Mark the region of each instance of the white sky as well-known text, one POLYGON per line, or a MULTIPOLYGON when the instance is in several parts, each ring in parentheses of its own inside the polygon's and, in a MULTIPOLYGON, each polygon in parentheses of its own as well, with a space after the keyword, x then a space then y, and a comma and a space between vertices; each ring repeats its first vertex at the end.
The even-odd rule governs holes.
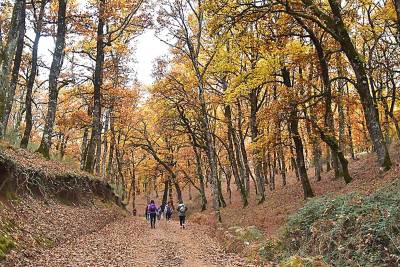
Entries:
POLYGON ((160 41, 155 35, 155 30, 147 30, 145 33, 137 38, 136 42, 135 61, 137 62, 134 67, 134 68, 137 73, 137 77, 140 82, 145 85, 151 85, 153 81, 152 75, 153 65, 154 60, 159 57, 168 54, 169 49, 168 45, 160 41))
MULTIPOLYGON (((135 53, 133 57, 135 61, 134 65, 132 66, 137 75, 139 82, 146 86, 152 85, 153 80, 152 73, 153 67, 153 63, 157 58, 169 53, 169 46, 159 40, 155 35, 155 30, 147 30, 135 40, 135 53)), ((39 45, 39 57, 45 62, 47 66, 51 65, 52 58, 51 54, 54 49, 54 39, 50 37, 41 37, 39 45)), ((28 32, 27 34, 30 38, 34 38, 34 32, 28 32)), ((45 69, 41 69, 41 74, 48 75, 47 71, 45 69)))

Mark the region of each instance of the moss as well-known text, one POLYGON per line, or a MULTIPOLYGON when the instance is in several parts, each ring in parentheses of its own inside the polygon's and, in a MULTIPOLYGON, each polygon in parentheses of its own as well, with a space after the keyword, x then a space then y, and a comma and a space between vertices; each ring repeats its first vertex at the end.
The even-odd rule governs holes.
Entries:
POLYGON ((6 234, 0 234, 0 260, 3 260, 8 252, 12 250, 15 246, 16 245, 13 240, 12 237, 6 234))
POLYGON ((11 190, 8 190, 4 193, 6 200, 10 201, 17 200, 18 198, 15 192, 11 190))
POLYGON ((279 266, 282 267, 318 267, 329 266, 325 263, 324 263, 321 257, 304 257, 296 256, 292 256, 280 262, 279 266))
POLYGON ((54 247, 56 243, 55 242, 55 241, 47 237, 43 236, 37 236, 36 235, 35 240, 41 247, 48 249, 54 247))

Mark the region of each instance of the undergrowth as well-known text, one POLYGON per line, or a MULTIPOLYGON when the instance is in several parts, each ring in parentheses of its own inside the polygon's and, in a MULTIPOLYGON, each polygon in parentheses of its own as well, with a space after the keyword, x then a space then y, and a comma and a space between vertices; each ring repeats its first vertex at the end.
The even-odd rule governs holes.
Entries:
POLYGON ((15 222, 11 221, 4 221, 4 222, 0 220, 0 261, 4 260, 6 256, 6 254, 12 250, 16 245, 16 244, 13 239, 9 234, 13 229, 15 222))
POLYGON ((400 262, 400 179, 366 197, 356 193, 344 195, 335 198, 323 197, 312 199, 300 210, 289 218, 282 235, 282 240, 287 255, 314 256, 322 255, 325 262, 337 266, 376 266, 380 265, 397 266, 400 262))

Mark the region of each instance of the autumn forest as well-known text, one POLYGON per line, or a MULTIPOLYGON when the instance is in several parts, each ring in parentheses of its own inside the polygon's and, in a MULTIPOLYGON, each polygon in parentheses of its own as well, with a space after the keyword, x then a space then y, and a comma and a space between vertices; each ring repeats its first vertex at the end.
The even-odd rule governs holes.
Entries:
POLYGON ((22 148, 89 173, 110 185, 113 191, 130 210, 142 209, 136 202, 143 197, 149 201, 154 192, 160 192, 160 203, 186 201, 187 190, 198 197, 198 211, 212 211, 213 220, 224 222, 222 211, 236 195, 241 209, 266 204, 271 195, 294 179, 296 187, 301 189, 301 199, 308 200, 318 195, 313 182, 324 183, 323 174, 329 172, 346 187, 354 182, 353 163, 368 154, 382 175, 393 170, 398 164, 397 155, 390 152, 400 138, 400 0, 394 0, 161 0, 157 1, 147 0, 0 0, 0 135, 6 145, 22 148), (149 30, 154 31, 156 38, 169 47, 169 53, 153 61, 153 84, 144 84, 136 78, 136 39, 149 30))

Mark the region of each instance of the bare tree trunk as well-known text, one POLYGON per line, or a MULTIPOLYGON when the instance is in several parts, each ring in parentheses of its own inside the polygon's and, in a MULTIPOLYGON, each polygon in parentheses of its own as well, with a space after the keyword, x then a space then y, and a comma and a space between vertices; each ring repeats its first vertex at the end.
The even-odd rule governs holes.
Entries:
POLYGON ((270 184, 270 189, 271 191, 275 190, 275 173, 273 169, 273 166, 271 164, 272 160, 270 152, 268 150, 268 156, 267 154, 268 160, 267 159, 268 163, 268 167, 270 179, 269 186, 270 184))
POLYGON ((279 122, 278 120, 275 124, 277 128, 277 139, 278 147, 277 145, 279 162, 281 176, 282 180, 282 185, 285 186, 286 186, 287 182, 286 173, 286 165, 282 141, 281 124, 280 120, 279 122))
POLYGON ((69 139, 68 135, 67 138, 63 133, 62 140, 60 150, 60 156, 61 160, 64 158, 65 154, 66 147, 69 139))
POLYGON ((111 110, 110 115, 110 124, 111 138, 109 152, 107 167, 106 174, 106 180, 109 181, 110 179, 113 162, 114 153, 115 147, 115 134, 114 123, 114 119, 111 110))
POLYGON ((218 179, 218 183, 219 199, 219 203, 220 207, 226 207, 226 203, 223 196, 222 191, 221 178, 219 174, 218 177, 219 175, 218 179))
POLYGON ((174 209, 173 193, 172 183, 171 181, 171 177, 168 181, 169 198, 169 202, 172 208, 174 209))
MULTIPOLYGON (((2 124, 0 123, 0 137, 5 135, 7 131, 7 127, 13 104, 14 100, 15 93, 18 82, 20 68, 21 64, 24 45, 24 40, 26 28, 25 24, 26 12, 26 0, 20 0, 15 4, 14 8, 16 9, 20 3, 22 4, 18 24, 18 35, 13 67, 11 76, 11 80, 8 93, 7 88, 8 79, 4 79, 4 77, 8 77, 7 71, 8 72, 6 60, 8 60, 9 56, 5 56, 3 59, 5 64, 3 64, 0 76, 0 89, 5 91, 6 96, 4 110, 4 115, 2 119, 2 124), (3 81, 3 85, 1 84, 3 81)), ((12 42, 6 44, 6 53, 9 53, 12 48, 7 45, 12 45, 12 42)), ((10 30, 9 36, 13 34, 13 30, 10 30)), ((12 17, 11 22, 11 28, 14 22, 12 17)), ((1 91, 0 96, 5 92, 1 91)))
POLYGON ((245 207, 248 205, 247 196, 244 186, 242 182, 244 179, 240 177, 239 172, 237 160, 234 154, 234 150, 233 137, 235 135, 232 123, 231 112, 231 108, 228 104, 225 107, 225 119, 227 120, 228 130, 228 145, 227 150, 230 163, 233 174, 235 181, 235 183, 240 191, 241 198, 243 206, 245 207))
MULTIPOLYGON (((313 156, 313 161, 315 172, 315 177, 317 181, 321 181, 321 154, 322 154, 317 137, 316 138, 316 133, 312 131, 311 126, 309 121, 306 121, 306 129, 311 143, 313 156)), ((312 121, 316 118, 312 118, 316 116, 312 115, 310 115, 312 121)), ((305 116, 307 119, 307 113, 305 109, 305 116)))
POLYGON ((228 167, 226 173, 226 190, 228 194, 229 198, 229 203, 232 204, 232 199, 231 182, 232 172, 230 168, 231 167, 228 167))
POLYGON ((33 125, 32 118, 32 96, 35 79, 37 74, 38 62, 38 51, 39 41, 41 37, 42 33, 43 24, 43 20, 45 12, 45 7, 49 0, 43 0, 41 3, 40 9, 37 21, 36 20, 35 37, 32 49, 32 56, 31 69, 28 81, 27 86, 25 101, 25 130, 20 144, 21 148, 27 148, 29 141, 33 125))
POLYGON ((196 167, 196 171, 199 181, 199 185, 201 200, 201 211, 207 210, 206 209, 207 203, 207 200, 205 192, 204 177, 203 172, 201 166, 201 158, 200 151, 195 147, 193 147, 195 153, 196 167))
POLYGON ((85 170, 91 173, 93 173, 95 157, 95 151, 99 141, 101 137, 101 90, 103 78, 104 52, 104 29, 105 23, 104 19, 105 9, 105 0, 100 0, 99 12, 97 28, 96 59, 96 63, 94 77, 94 85, 93 104, 94 102, 92 123, 91 136, 88 146, 88 151, 85 164, 85 170))
MULTIPOLYGON (((298 167, 296 161, 295 155, 293 149, 293 144, 291 141, 290 148, 291 162, 292 170, 294 171, 297 181, 300 181, 300 176, 298 167)), ((293 135, 289 124, 288 130, 289 134, 289 138, 292 140, 293 140, 292 135, 293 135)))
MULTIPOLYGON (((20 128, 23 117, 24 112, 24 104, 25 104, 23 100, 24 100, 25 92, 24 88, 22 88, 22 91, 19 97, 19 107, 18 111, 16 115, 15 122, 13 127, 14 132, 19 133, 20 128)), ((16 145, 16 142, 15 143, 16 145)))
POLYGON ((297 108, 293 104, 292 109, 290 116, 290 126, 292 133, 292 138, 294 142, 295 146, 296 154, 296 161, 299 172, 300 180, 303 188, 304 198, 306 199, 314 196, 310 183, 308 179, 307 171, 305 165, 304 155, 303 150, 303 145, 298 128, 297 108))
POLYGON ((58 2, 59 8, 58 13, 57 30, 55 48, 53 55, 53 60, 51 66, 49 77, 49 94, 47 114, 43 133, 40 145, 37 151, 47 158, 50 158, 51 139, 53 134, 53 130, 57 107, 59 90, 58 85, 58 80, 61 70, 63 64, 65 43, 66 31, 66 20, 67 0, 59 0, 58 2))
POLYGON ((221 222, 219 199, 218 177, 217 168, 216 153, 213 141, 211 130, 209 123, 209 117, 207 111, 207 106, 204 94, 204 89, 203 78, 200 74, 198 68, 196 68, 198 81, 199 82, 198 87, 200 104, 201 106, 202 118, 203 130, 205 131, 207 155, 210 167, 210 181, 212 189, 213 199, 213 205, 217 221, 221 222))
POLYGON ((167 203, 168 199, 169 181, 170 180, 165 180, 164 183, 164 187, 163 194, 162 203, 164 207, 166 203, 167 203))
POLYGON ((108 110, 108 111, 106 114, 104 129, 103 142, 103 153, 101 163, 101 171, 103 179, 105 179, 106 175, 107 160, 108 152, 108 137, 107 133, 108 131, 111 113, 111 110, 108 110))
POLYGON ((10 28, 8 34, 6 43, 2 55, 0 63, 1 68, 0 71, 0 136, 2 137, 6 127, 4 124, 5 113, 8 102, 14 100, 10 98, 10 74, 13 72, 11 67, 16 53, 17 45, 18 40, 21 33, 20 31, 20 27, 22 23, 22 20, 25 21, 25 0, 17 0, 14 5, 10 24, 10 28))
POLYGON ((255 177, 258 195, 259 195, 259 203, 265 202, 265 195, 264 178, 262 170, 262 158, 260 149, 258 149, 256 143, 258 140, 259 132, 257 124, 257 115, 258 107, 257 92, 254 88, 250 93, 249 97, 250 99, 250 104, 251 108, 250 115, 250 123, 251 137, 254 148, 252 152, 253 154, 253 160, 255 173, 255 177))
POLYGON ((86 161, 87 146, 88 138, 88 129, 85 127, 82 139, 81 148, 80 147, 81 152, 80 163, 80 167, 83 171, 85 161, 86 161))

